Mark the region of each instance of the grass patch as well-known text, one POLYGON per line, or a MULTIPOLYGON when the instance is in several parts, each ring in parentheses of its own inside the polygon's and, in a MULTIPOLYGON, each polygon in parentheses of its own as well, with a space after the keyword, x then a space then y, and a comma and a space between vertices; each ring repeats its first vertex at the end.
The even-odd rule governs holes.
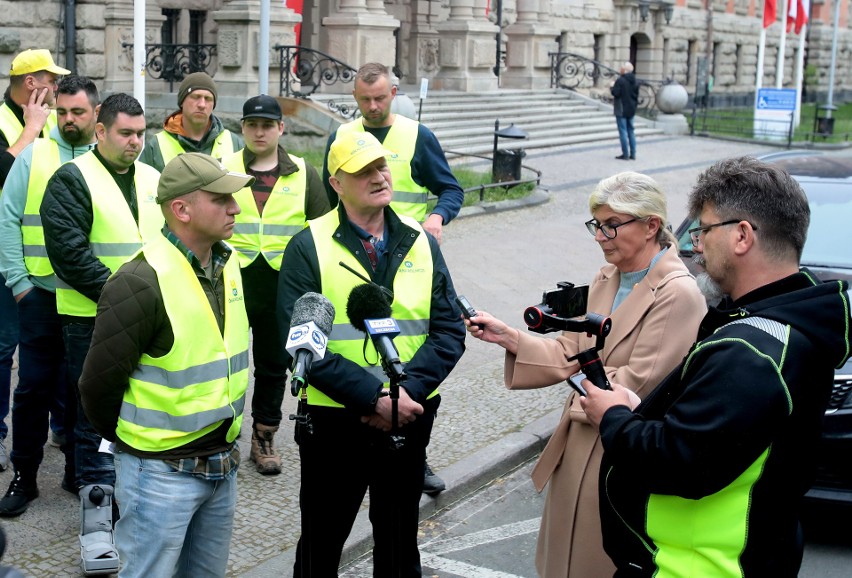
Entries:
MULTIPOLYGON (((701 108, 697 111, 695 119, 695 131, 714 135, 737 136, 748 138, 755 138, 753 132, 754 112, 753 108, 712 108, 706 110, 706 118, 701 108)), ((818 143, 841 143, 848 142, 852 136, 852 103, 845 103, 839 106, 837 110, 832 113, 834 120, 834 127, 833 134, 829 136, 814 134, 814 121, 817 105, 813 103, 802 104, 799 126, 795 128, 793 135, 793 142, 812 141, 818 143)), ((687 114, 688 122, 693 122, 691 114, 687 114)), ((819 111, 820 116, 825 116, 825 111, 819 111)), ((780 131, 782 124, 776 125, 780 131)))

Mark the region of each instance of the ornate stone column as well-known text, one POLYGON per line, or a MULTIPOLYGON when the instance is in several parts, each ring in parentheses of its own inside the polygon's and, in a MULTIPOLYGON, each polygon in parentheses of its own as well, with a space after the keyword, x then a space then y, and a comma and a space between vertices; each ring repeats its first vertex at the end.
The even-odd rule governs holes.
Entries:
MULTIPOLYGON (((218 25, 217 43, 218 47, 218 68, 215 78, 220 97, 235 97, 233 102, 228 104, 228 108, 233 108, 249 97, 258 94, 259 89, 258 76, 258 57, 260 22, 260 0, 228 0, 220 10, 213 12, 212 16, 218 25)), ((277 44, 295 44, 295 25, 302 20, 300 16, 284 6, 283 2, 273 2, 270 7, 269 40, 270 51, 269 60, 269 91, 274 95, 278 94, 279 61, 278 52, 271 49, 277 44)))
MULTIPOLYGON (((78 5, 78 11, 89 7, 103 10, 104 26, 104 80, 100 90, 105 93, 122 92, 133 94, 133 49, 121 47, 123 43, 132 44, 134 40, 134 9, 132 0, 118 0, 104 5, 78 5)), ((155 0, 148 0, 146 7, 146 44, 160 43, 159 31, 164 19, 159 6, 155 0)), ((94 72, 95 64, 86 60, 94 55, 87 54, 79 64, 79 74, 97 76, 94 72)), ((146 82, 146 92, 157 91, 166 86, 159 81, 148 78, 146 82)))
POLYGON ((440 70, 434 79, 433 85, 436 89, 466 91, 464 92, 497 90, 497 78, 493 70, 496 63, 496 36, 499 28, 488 21, 485 15, 486 0, 450 0, 450 12, 448 20, 436 26, 440 38, 438 60, 440 70))
POLYGON ((418 84, 421 78, 433 78, 439 70, 439 38, 434 23, 440 16, 440 3, 429 0, 411 0, 411 23, 407 64, 408 76, 405 84, 418 84))
POLYGON ((383 2, 379 0, 340 0, 338 13, 323 18, 322 24, 326 29, 327 46, 323 46, 321 50, 356 68, 368 62, 378 62, 390 66, 395 63, 396 48, 394 32, 400 25, 399 21, 386 13, 383 2))
POLYGON ((506 70, 503 74, 502 87, 533 89, 548 88, 550 84, 550 62, 549 53, 557 51, 558 45, 556 38, 560 34, 558 30, 547 25, 550 16, 549 9, 550 3, 539 0, 517 0, 517 19, 515 23, 507 27, 503 31, 507 38, 506 70))

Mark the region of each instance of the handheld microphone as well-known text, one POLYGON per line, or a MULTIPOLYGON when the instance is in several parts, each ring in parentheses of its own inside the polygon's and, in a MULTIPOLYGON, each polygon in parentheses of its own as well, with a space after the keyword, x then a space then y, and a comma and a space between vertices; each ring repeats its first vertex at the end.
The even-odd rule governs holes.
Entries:
POLYGON ((335 314, 334 306, 323 294, 308 292, 301 296, 294 304, 290 327, 285 349, 293 358, 291 386, 291 393, 296 397, 300 387, 304 387, 313 361, 323 358, 327 347, 328 336, 331 332, 335 314))
POLYGON ((391 318, 391 307, 381 286, 371 283, 366 283, 357 286, 352 290, 347 301, 347 314, 353 327, 369 335, 381 358, 383 369, 392 382, 401 380, 404 376, 404 369, 398 353, 392 341, 400 332, 397 322, 391 318))

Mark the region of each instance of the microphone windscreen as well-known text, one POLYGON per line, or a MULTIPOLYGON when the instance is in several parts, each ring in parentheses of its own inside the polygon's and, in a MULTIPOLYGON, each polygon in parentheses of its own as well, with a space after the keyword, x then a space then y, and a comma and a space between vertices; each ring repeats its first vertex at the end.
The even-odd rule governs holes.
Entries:
POLYGON ((351 324, 360 331, 365 331, 365 319, 381 319, 391 317, 391 307, 384 292, 381 287, 372 283, 359 285, 353 288, 348 298, 346 311, 351 324))
POLYGON ((331 334, 335 315, 335 309, 332 303, 322 294, 312 292, 308 292, 299 297, 294 304, 291 320, 291 327, 295 327, 313 321, 322 332, 327 336, 331 334))

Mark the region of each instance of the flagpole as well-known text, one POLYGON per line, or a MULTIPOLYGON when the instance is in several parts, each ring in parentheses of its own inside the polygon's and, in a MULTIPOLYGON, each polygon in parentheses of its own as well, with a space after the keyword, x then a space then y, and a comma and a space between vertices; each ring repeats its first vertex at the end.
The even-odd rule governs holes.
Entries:
POLYGON ((755 104, 759 92, 762 87, 762 83, 764 74, 765 45, 766 43, 766 29, 761 25, 759 40, 757 59, 757 64, 755 88, 755 104))
POLYGON ((796 106, 794 116, 794 127, 798 127, 800 123, 803 82, 803 75, 805 44, 807 29, 807 24, 804 24, 798 33, 799 37, 795 75, 795 85, 797 89, 796 106))
POLYGON ((785 55, 786 45, 786 28, 787 17, 789 10, 789 0, 784 0, 781 25, 781 34, 779 42, 776 70, 776 80, 775 87, 780 89, 783 85, 783 75, 785 55))
POLYGON ((833 103, 833 98, 837 52, 837 46, 840 8, 841 0, 834 0, 833 29, 832 35, 831 56, 829 72, 829 82, 826 106, 826 114, 827 118, 831 118, 833 103))

